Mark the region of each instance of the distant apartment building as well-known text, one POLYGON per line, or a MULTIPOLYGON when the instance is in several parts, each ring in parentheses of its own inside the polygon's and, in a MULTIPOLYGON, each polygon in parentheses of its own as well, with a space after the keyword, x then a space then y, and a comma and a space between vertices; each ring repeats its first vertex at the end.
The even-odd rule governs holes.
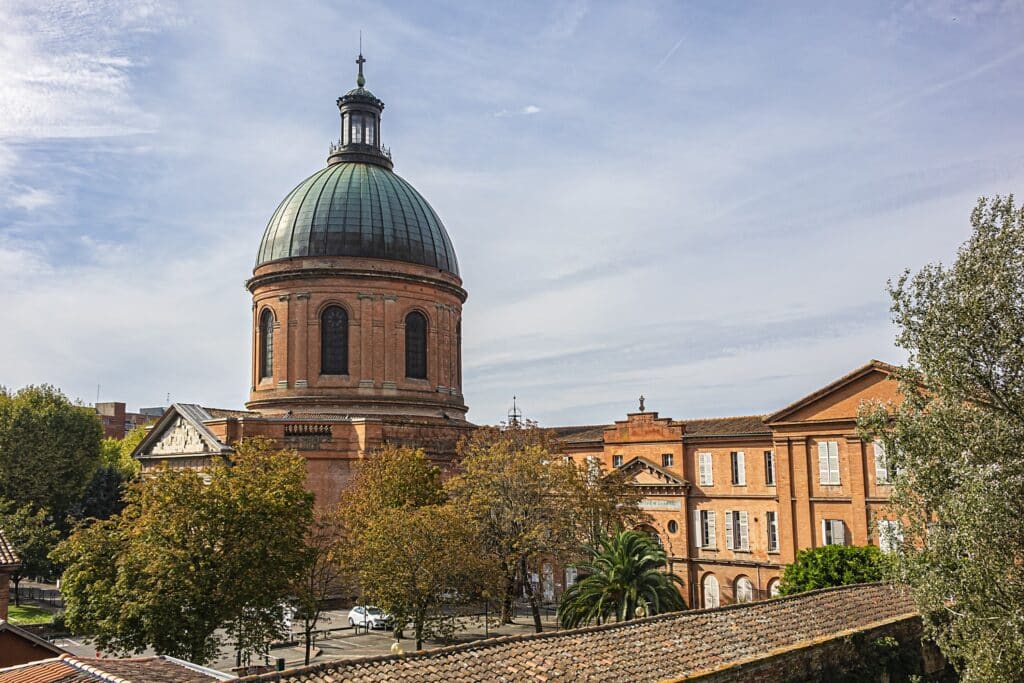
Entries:
POLYGON ((100 402, 95 404, 94 408, 102 423, 104 432, 104 437, 109 438, 122 439, 129 432, 136 427, 149 425, 154 423, 165 413, 165 408, 161 407, 140 409, 139 412, 127 412, 125 402, 100 402))
MULTIPOLYGON (((554 431, 567 457, 625 471, 642 494, 641 507, 651 518, 644 530, 653 535, 668 553, 671 569, 687 583, 684 595, 690 607, 716 607, 722 604, 752 601, 777 594, 782 567, 794 561, 797 551, 833 544, 886 546, 887 534, 880 539, 876 529, 896 523, 886 517, 890 493, 888 466, 882 444, 862 441, 856 430, 856 415, 864 401, 898 402, 901 398, 890 366, 875 360, 773 414, 676 421, 642 409, 609 426, 561 427, 554 431)), ((562 575, 544 566, 545 593, 558 593, 575 579, 572 569, 562 575)))

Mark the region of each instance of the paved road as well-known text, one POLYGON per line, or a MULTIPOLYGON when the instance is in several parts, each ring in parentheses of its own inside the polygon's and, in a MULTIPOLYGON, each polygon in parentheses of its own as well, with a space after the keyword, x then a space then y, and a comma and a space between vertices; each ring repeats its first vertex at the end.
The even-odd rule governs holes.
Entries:
MULTIPOLYGON (((314 644, 321 651, 310 663, 330 661, 358 657, 388 654, 394 640, 390 631, 355 632, 347 626, 347 610, 327 612, 318 627, 322 632, 327 630, 327 637, 319 636, 314 644)), ((482 616, 458 618, 462 629, 458 631, 453 642, 429 640, 423 644, 426 650, 448 645, 483 639, 486 635, 482 616)), ((534 632, 532 618, 524 611, 520 611, 514 624, 495 627, 493 615, 486 633, 489 637, 526 634, 534 632)), ((76 655, 92 657, 97 653, 95 646, 85 638, 59 639, 54 643, 76 655)), ((282 656, 286 661, 286 667, 301 666, 304 662, 304 645, 299 645, 272 649, 270 653, 271 660, 282 656)), ((211 665, 216 669, 229 673, 235 664, 233 652, 226 651, 211 665)), ((546 614, 544 620, 545 631, 557 628, 553 614, 546 614)), ((407 637, 399 643, 406 652, 415 650, 415 641, 407 637)))

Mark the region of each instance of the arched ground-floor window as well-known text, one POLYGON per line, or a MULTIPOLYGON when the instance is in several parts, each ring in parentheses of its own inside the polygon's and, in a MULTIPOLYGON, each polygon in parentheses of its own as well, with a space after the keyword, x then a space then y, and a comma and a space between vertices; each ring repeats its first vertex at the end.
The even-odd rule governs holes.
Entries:
POLYGON ((736 579, 734 586, 735 596, 736 603, 747 603, 753 601, 753 587, 751 582, 746 576, 741 576, 736 579))
POLYGON ((719 584, 717 578, 712 574, 707 574, 702 581, 703 595, 703 608, 712 608, 719 607, 720 603, 719 590, 719 584))

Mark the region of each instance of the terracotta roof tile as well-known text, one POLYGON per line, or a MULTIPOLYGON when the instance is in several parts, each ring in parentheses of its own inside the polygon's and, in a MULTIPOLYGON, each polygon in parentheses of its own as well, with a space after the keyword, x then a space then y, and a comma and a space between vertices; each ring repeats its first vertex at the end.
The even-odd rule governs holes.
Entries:
POLYGON ((246 682, 295 683, 390 681, 401 683, 504 681, 650 681, 696 673, 811 640, 895 618, 913 616, 916 612, 906 592, 877 583, 812 592, 807 594, 715 609, 668 614, 632 622, 526 636, 511 636, 403 656, 391 655, 338 661, 239 679, 246 682))
POLYGON ((0 683, 93 683, 97 681, 106 681, 122 683, 210 683, 221 680, 228 680, 232 677, 168 657, 158 656, 119 659, 115 658, 80 658, 69 655, 63 655, 56 658, 0 669, 0 683))
POLYGON ((9 542, 4 535, 2 530, 0 530, 0 567, 5 567, 16 566, 20 564, 20 559, 14 550, 13 546, 9 542))
POLYGON ((732 436, 758 434, 770 435, 770 428, 763 422, 764 415, 752 415, 750 416, 740 416, 685 420, 674 422, 683 426, 683 438, 692 437, 721 436, 732 436))

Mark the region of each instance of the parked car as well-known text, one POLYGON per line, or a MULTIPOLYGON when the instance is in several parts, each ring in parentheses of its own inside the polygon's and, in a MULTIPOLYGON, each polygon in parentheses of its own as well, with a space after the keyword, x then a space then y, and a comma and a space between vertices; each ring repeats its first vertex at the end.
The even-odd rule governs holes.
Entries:
POLYGON ((348 624, 353 627, 356 626, 366 627, 374 629, 386 629, 392 626, 393 621, 393 617, 379 608, 372 606, 355 606, 348 612, 348 624))

